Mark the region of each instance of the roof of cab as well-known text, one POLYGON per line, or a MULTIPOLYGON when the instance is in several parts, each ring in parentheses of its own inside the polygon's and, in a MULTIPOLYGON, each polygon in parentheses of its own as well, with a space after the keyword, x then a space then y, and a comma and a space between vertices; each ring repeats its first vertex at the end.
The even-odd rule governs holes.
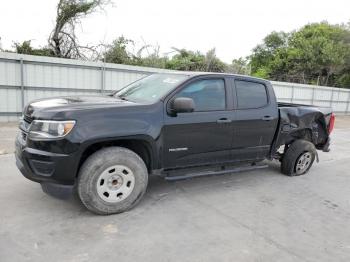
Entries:
POLYGON ((161 75, 162 73, 169 74, 183 74, 189 76, 189 77, 204 76, 208 75, 209 76, 229 76, 243 78, 249 80, 256 80, 265 82, 269 82, 269 80, 264 79, 246 75, 234 74, 228 73, 210 72, 189 71, 188 71, 175 71, 171 72, 160 72, 161 75))

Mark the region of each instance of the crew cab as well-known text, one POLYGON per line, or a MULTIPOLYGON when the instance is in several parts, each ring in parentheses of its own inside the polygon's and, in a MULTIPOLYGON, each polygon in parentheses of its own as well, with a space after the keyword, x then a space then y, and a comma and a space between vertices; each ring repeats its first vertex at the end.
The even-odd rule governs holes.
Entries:
POLYGON ((66 196, 76 189, 83 204, 90 210, 98 214, 109 214, 123 212, 136 205, 146 191, 149 175, 154 174, 163 176, 170 180, 212 174, 228 173, 239 167, 252 167, 263 160, 280 160, 282 173, 291 176, 296 176, 306 174, 317 157, 317 150, 329 151, 330 135, 334 126, 334 115, 330 108, 326 108, 277 102, 271 82, 265 80, 246 76, 228 74, 179 72, 154 74, 141 79, 112 94, 95 96, 57 97, 32 101, 24 108, 23 117, 19 124, 20 131, 16 140, 16 165, 26 178, 41 183, 43 190, 51 195, 66 196))

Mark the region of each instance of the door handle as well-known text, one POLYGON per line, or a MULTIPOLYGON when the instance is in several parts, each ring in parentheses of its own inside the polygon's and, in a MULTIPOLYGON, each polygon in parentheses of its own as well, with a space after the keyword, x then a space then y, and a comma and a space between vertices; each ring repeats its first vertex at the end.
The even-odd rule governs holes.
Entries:
POLYGON ((263 119, 261 120, 266 121, 270 121, 274 119, 272 116, 265 116, 261 118, 263 119))
POLYGON ((217 123, 230 123, 233 121, 227 118, 221 118, 217 120, 217 123))

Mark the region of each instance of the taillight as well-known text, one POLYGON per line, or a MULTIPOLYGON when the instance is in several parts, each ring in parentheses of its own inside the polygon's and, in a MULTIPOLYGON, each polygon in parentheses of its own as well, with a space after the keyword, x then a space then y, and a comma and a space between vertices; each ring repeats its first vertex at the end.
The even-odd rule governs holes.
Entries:
POLYGON ((330 119, 328 126, 328 134, 331 134, 332 130, 333 132, 335 121, 335 117, 334 113, 332 113, 330 119))

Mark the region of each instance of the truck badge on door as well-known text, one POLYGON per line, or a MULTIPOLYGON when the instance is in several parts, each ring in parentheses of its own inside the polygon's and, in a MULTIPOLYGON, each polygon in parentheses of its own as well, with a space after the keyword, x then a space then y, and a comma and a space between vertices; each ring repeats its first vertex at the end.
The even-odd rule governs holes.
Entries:
POLYGON ((169 151, 170 152, 187 151, 189 149, 186 147, 182 147, 184 148, 170 148, 169 151))

